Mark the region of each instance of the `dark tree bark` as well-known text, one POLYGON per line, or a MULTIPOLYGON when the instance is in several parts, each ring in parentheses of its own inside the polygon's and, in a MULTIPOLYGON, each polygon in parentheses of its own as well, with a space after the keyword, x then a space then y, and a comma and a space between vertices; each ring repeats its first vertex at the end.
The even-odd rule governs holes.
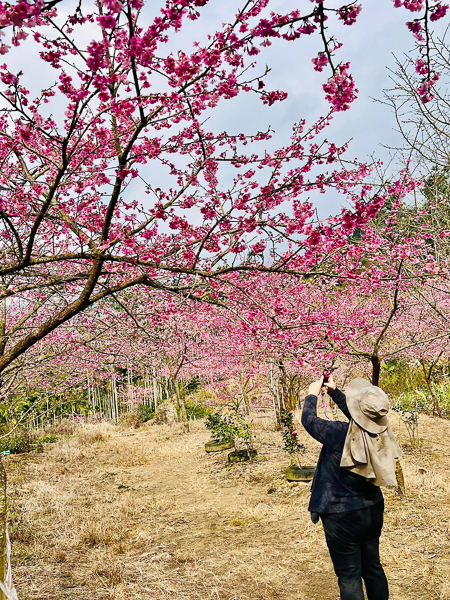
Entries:
POLYGON ((370 360, 371 360, 372 368, 372 384, 378 386, 379 384, 380 375, 381 369, 381 363, 380 359, 377 355, 373 355, 370 360))
POLYGON ((433 363, 427 368, 425 361, 421 359, 421 363, 424 375, 425 381, 433 401, 433 414, 432 412, 433 417, 437 415, 441 417, 441 412, 438 399, 433 389, 431 379, 432 381, 432 373, 436 363, 433 363))

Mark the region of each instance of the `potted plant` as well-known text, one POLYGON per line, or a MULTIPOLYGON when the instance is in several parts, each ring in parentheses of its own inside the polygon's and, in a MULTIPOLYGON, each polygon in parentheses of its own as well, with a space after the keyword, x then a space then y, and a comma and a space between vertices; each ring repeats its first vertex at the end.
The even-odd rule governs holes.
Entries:
POLYGON ((216 452, 226 450, 234 447, 234 437, 225 418, 223 418, 219 412, 208 415, 204 426, 210 431, 212 438, 213 439, 205 444, 205 448, 206 452, 216 452))
POLYGON ((228 455, 228 462, 233 463, 251 460, 257 455, 257 451, 253 448, 253 435, 252 426, 246 422, 244 416, 239 412, 237 411, 228 417, 228 421, 230 429, 230 433, 234 434, 235 446, 238 440, 238 445, 243 447, 237 449, 228 455))
POLYGON ((291 463, 284 475, 288 481, 308 481, 312 480, 315 472, 315 466, 302 466, 300 462, 300 458, 306 451, 306 447, 299 440, 297 431, 293 420, 294 416, 293 412, 281 411, 281 422, 283 426, 283 430, 282 434, 284 442, 284 450, 290 455, 291 463))

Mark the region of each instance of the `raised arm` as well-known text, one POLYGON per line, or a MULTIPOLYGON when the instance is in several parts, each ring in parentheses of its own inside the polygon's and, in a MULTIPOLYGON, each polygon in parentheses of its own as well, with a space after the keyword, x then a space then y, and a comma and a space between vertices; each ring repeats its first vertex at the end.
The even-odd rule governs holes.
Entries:
POLYGON ((302 424, 307 432, 315 439, 322 444, 335 448, 341 448, 347 432, 347 424, 339 421, 328 421, 317 416, 317 395, 312 394, 308 394, 305 399, 301 419, 302 424))
POLYGON ((331 374, 325 386, 329 395, 347 418, 351 421, 351 416, 347 406, 346 397, 342 391, 338 389, 334 380, 332 374, 331 374))
POLYGON ((346 397, 342 391, 337 388, 333 389, 328 389, 328 393, 332 399, 347 418, 351 421, 351 416, 347 406, 346 397))

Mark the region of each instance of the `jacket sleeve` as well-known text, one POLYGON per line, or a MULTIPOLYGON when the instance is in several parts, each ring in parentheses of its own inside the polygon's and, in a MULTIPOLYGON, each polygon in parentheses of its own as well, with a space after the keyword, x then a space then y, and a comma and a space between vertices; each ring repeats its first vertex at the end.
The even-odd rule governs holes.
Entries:
POLYGON ((319 442, 333 449, 339 449, 341 448, 347 432, 348 424, 337 421, 328 421, 317 416, 317 396, 311 394, 305 397, 301 420, 302 424, 307 432, 315 439, 319 442))
POLYGON ((345 416, 350 420, 352 419, 351 415, 348 409, 345 394, 337 388, 336 389, 327 391, 332 399, 336 404, 345 416))

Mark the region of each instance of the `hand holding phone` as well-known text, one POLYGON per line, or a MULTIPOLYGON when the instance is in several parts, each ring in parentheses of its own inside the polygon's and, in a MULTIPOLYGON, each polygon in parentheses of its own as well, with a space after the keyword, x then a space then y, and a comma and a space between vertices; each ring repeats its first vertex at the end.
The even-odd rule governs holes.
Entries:
POLYGON ((333 375, 330 370, 325 370, 323 373, 323 384, 327 391, 333 390, 336 389, 336 384, 333 378, 333 375))

